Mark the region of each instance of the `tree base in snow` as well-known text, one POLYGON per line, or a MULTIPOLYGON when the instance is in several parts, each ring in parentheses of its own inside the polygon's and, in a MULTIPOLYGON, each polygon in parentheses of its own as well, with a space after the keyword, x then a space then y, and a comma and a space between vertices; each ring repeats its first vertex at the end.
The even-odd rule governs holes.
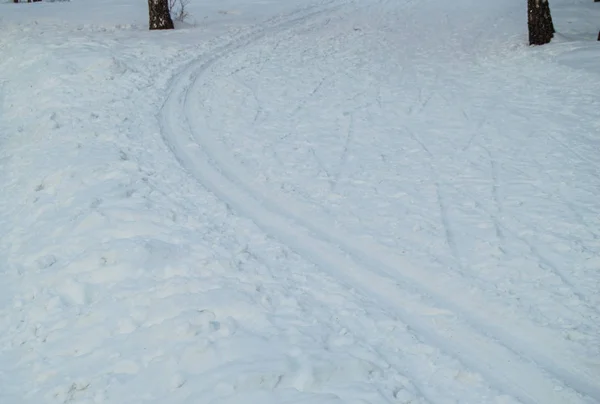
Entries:
POLYGON ((553 37, 555 31, 550 11, 548 0, 528 0, 528 19, 529 41, 530 45, 541 45, 549 43, 553 37))
POLYGON ((174 25, 170 15, 168 0, 148 0, 149 12, 149 30, 156 30, 173 29, 174 25))
MULTIPOLYGON (((597 40, 600 41, 600 33, 599 31, 598 38, 597 40)), ((594 2, 600 2, 600 0, 594 0, 594 2)))

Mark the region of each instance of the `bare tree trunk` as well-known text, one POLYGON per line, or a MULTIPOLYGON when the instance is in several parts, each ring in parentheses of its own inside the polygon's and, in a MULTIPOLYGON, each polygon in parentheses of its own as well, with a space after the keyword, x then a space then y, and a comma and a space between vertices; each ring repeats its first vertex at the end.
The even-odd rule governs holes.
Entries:
MULTIPOLYGON (((599 31, 598 38, 597 40, 600 41, 600 33, 599 31)), ((594 0, 594 2, 600 2, 600 0, 594 0)))
POLYGON ((170 15, 168 0, 148 0, 149 12, 149 30, 173 29, 174 25, 170 15))
POLYGON ((548 0, 528 0, 528 19, 529 41, 530 45, 542 45, 550 42, 555 32, 550 11, 548 0))

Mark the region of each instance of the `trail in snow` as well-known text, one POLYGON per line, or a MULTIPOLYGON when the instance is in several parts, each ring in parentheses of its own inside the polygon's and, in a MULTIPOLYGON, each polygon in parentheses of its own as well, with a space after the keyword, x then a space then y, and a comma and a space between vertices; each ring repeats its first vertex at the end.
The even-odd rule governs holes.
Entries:
MULTIPOLYGON (((199 59, 177 81, 163 111, 163 133, 178 158, 189 171, 237 212, 251 218, 264 230, 328 272, 369 295, 400 314, 401 318, 432 344, 440 347, 495 383, 499 390, 510 392, 524 402, 554 402, 577 401, 577 396, 569 388, 593 398, 600 397, 594 368, 581 368, 580 359, 571 360, 571 354, 578 346, 572 346, 544 328, 519 318, 505 318, 506 310, 492 302, 486 302, 486 296, 477 293, 465 295, 463 291, 472 289, 472 284, 456 277, 436 279, 438 275, 425 268, 414 268, 396 253, 374 241, 345 235, 331 220, 311 206, 283 195, 274 193, 245 171, 244 167, 234 160, 214 136, 220 132, 211 127, 204 115, 212 114, 210 105, 205 100, 206 83, 220 76, 221 66, 213 68, 214 64, 234 51, 239 52, 264 36, 264 30, 235 42, 230 47, 199 59), (441 326, 426 320, 429 312, 440 318, 441 326), (540 339, 546 344, 542 347, 537 346, 540 339), (415 297, 414 291, 425 297, 415 297), (565 383, 559 388, 558 381, 565 383)), ((436 189, 447 241, 454 252, 455 258, 459 259, 441 187, 438 183, 436 189)), ((295 35, 324 28, 335 16, 330 16, 296 30, 295 35)), ((278 34, 290 39, 291 34, 277 33, 281 26, 269 29, 269 40, 278 34)), ((496 184, 491 187, 497 210, 501 209, 496 184)), ((595 307, 574 287, 575 294, 591 309, 595 307)), ((492 180, 497 182, 498 174, 491 156, 492 180)), ((498 238, 506 229, 495 220, 498 238)), ((310 98, 319 91, 325 78, 309 93, 310 98)), ((348 157, 348 136, 340 162, 348 157)), ((259 106, 253 119, 255 123, 262 110, 259 106)), ((429 97, 422 103, 421 110, 433 99, 429 97)), ((429 149, 420 142, 424 150, 431 156, 429 149)), ((373 3, 372 7, 382 7, 382 3, 373 3)), ((301 17, 296 24, 306 21, 301 17)), ((465 149, 472 143, 471 138, 465 149)))
MULTIPOLYGON (((503 404, 514 402, 448 355, 431 346, 392 313, 322 273, 287 248, 266 237, 251 221, 237 216, 182 171, 163 144, 152 118, 169 75, 185 57, 218 47, 229 39, 208 40, 192 48, 176 44, 183 33, 177 31, 158 46, 149 45, 143 33, 122 31, 94 36, 88 30, 74 31, 41 22, 42 29, 53 29, 54 35, 38 37, 34 29, 21 56, 32 64, 17 75, 10 69, 7 97, 8 113, 0 124, 7 137, 2 149, 2 188, 10 191, 1 195, 0 254, 4 259, 1 309, 0 371, 0 402, 64 402, 157 403, 171 402, 244 403, 254 399, 273 403, 310 401, 357 404, 387 402, 416 403, 437 402, 443 396, 477 403, 483 395, 503 404), (31 120, 18 119, 26 111, 31 120), (25 89, 37 92, 33 98, 25 89)), ((3 38, 14 55, 19 30, 3 38)), ((277 17, 259 28, 282 20, 277 17)), ((304 8, 300 14, 318 11, 304 8)))
POLYGON ((175 32, 146 32, 147 5, 136 0, 72 1, 0 5, 0 133, 0 403, 340 403, 349 404, 412 403, 597 403, 598 393, 600 206, 597 202, 598 76, 589 68, 596 46, 582 36, 581 26, 595 36, 597 3, 556 0, 552 7, 560 32, 552 45, 533 50, 520 45, 524 39, 524 2, 337 0, 235 0, 189 3, 196 26, 180 24, 175 32))

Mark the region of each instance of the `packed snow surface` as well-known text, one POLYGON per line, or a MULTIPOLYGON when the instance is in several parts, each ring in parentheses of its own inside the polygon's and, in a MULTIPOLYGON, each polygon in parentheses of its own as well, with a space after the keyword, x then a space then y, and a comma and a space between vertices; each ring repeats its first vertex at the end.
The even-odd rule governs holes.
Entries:
POLYGON ((148 32, 146 1, 74 1, 0 5, 0 404, 36 403, 363 404, 395 403, 600 404, 600 48, 595 40, 600 23, 600 5, 588 0, 555 0, 550 4, 558 33, 550 46, 526 47, 526 2, 466 0, 191 0, 188 19, 169 32, 148 32))

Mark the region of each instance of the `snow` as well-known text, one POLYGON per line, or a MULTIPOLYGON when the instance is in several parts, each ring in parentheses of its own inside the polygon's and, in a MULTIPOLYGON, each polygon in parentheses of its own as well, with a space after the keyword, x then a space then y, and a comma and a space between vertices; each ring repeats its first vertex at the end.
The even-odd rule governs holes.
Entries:
POLYGON ((0 2, 0 403, 317 403, 321 404, 436 403, 600 403, 600 177, 597 154, 600 144, 599 5, 584 0, 555 0, 550 4, 558 34, 549 46, 527 48, 525 6, 521 0, 495 2, 424 0, 235 0, 189 3, 190 19, 169 32, 148 32, 145 2, 74 0, 25 4, 0 2))

